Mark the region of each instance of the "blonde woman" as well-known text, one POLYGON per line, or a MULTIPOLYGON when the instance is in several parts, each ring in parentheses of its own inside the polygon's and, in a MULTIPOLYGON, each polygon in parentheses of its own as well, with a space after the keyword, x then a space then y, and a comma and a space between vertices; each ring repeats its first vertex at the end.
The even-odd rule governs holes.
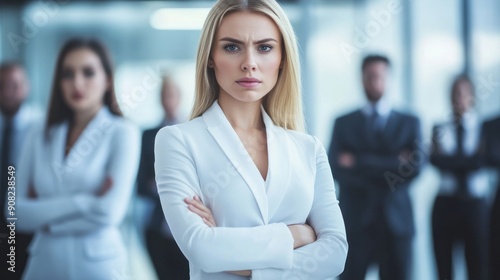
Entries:
POLYGON ((197 59, 196 96, 191 121, 161 129, 157 135, 155 143, 155 166, 156 180, 163 210, 176 241, 190 263, 190 278, 207 280, 244 279, 330 279, 342 273, 347 253, 347 244, 343 220, 335 193, 333 180, 325 151, 317 139, 301 132, 303 120, 301 109, 299 60, 295 36, 288 20, 280 6, 273 0, 223 0, 217 2, 210 12, 203 28, 197 59))

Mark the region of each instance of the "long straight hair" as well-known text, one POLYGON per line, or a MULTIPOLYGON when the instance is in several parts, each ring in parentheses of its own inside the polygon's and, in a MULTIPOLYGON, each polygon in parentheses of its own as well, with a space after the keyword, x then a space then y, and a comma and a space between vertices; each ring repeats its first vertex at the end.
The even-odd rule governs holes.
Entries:
POLYGON ((110 81, 109 86, 104 95, 103 100, 104 105, 108 107, 111 113, 118 116, 123 116, 116 100, 113 82, 113 70, 110 57, 104 45, 95 39, 91 39, 73 38, 66 42, 59 53, 57 60, 52 87, 45 129, 46 136, 48 136, 48 132, 51 126, 67 120, 73 121, 74 113, 64 99, 61 85, 64 59, 71 52, 80 49, 88 49, 92 51, 98 56, 100 60, 108 80, 110 81))
POLYGON ((208 67, 208 62, 211 55, 212 47, 215 35, 224 16, 230 13, 241 11, 247 11, 264 14, 274 21, 281 33, 283 45, 283 66, 279 73, 278 79, 276 84, 263 100, 263 107, 276 125, 287 129, 298 130, 304 130, 304 119, 302 111, 301 92, 300 63, 296 36, 289 21, 284 12, 277 2, 273 0, 219 0, 210 11, 204 24, 202 31, 197 54, 196 71, 195 100, 191 115, 191 120, 203 114, 218 98, 219 88, 213 68, 208 67))

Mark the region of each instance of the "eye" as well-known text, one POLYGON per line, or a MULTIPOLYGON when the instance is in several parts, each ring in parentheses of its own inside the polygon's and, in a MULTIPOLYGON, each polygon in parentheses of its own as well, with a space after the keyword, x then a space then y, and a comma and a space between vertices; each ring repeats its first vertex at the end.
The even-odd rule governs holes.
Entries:
POLYGON ((85 67, 83 70, 84 77, 86 78, 90 78, 94 76, 95 72, 92 68, 88 67, 85 67))
POLYGON ((224 48, 227 52, 235 52, 239 50, 238 46, 233 44, 227 44, 229 45, 225 45, 224 48))
POLYGON ((73 78, 74 74, 74 72, 70 69, 63 69, 62 73, 61 78, 66 80, 71 79, 73 78))
POLYGON ((258 48, 259 51, 262 52, 270 52, 273 48, 272 46, 268 45, 260 45, 258 48))

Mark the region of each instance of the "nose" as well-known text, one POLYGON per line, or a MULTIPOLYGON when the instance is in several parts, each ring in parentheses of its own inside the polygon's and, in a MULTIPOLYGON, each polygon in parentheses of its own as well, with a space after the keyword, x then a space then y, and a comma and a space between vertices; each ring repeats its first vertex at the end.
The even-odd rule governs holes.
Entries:
POLYGON ((73 79, 73 85, 74 89, 79 90, 83 87, 85 81, 84 80, 83 74, 79 73, 76 73, 73 79))
POLYGON ((242 70, 245 71, 254 71, 257 69, 257 65, 255 61, 254 55, 251 51, 247 51, 249 52, 246 52, 244 60, 241 66, 242 70))

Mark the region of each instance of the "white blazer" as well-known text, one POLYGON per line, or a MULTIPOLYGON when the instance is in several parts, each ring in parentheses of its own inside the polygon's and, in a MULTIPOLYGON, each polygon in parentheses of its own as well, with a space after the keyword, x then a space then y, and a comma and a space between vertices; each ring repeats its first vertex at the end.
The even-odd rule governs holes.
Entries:
POLYGON ((344 224, 335 193, 333 180, 325 150, 316 138, 305 134, 284 129, 275 125, 262 108, 262 114, 266 128, 269 160, 269 170, 265 181, 216 101, 202 116, 182 124, 163 128, 158 132, 155 142, 155 164, 156 180, 163 210, 174 237, 180 248, 190 262, 190 280, 228 280, 249 278, 223 272, 252 269, 252 279, 312 279, 317 280, 333 278, 343 271, 347 253, 347 244, 344 224), (292 236, 286 225, 307 223, 306 222, 314 228, 318 238, 316 242, 294 250, 292 236), (189 210, 182 199, 198 195, 205 205, 211 209, 217 224, 215 228, 207 227, 200 217, 189 210))
POLYGON ((125 216, 134 184, 138 167, 140 148, 140 133, 136 127, 124 119, 113 115, 104 106, 90 122, 65 158, 64 153, 68 128, 68 121, 54 126, 49 130, 48 141, 45 141, 44 131, 39 129, 33 133, 23 151, 17 171, 16 206, 16 227, 18 231, 35 232, 35 236, 28 249, 30 256, 23 279, 112 279, 122 274, 127 267, 125 247, 118 227, 125 216), (97 197, 95 193, 108 175, 113 179, 113 186, 103 197, 97 197), (38 198, 29 199, 28 192, 30 185, 34 187, 38 198))

